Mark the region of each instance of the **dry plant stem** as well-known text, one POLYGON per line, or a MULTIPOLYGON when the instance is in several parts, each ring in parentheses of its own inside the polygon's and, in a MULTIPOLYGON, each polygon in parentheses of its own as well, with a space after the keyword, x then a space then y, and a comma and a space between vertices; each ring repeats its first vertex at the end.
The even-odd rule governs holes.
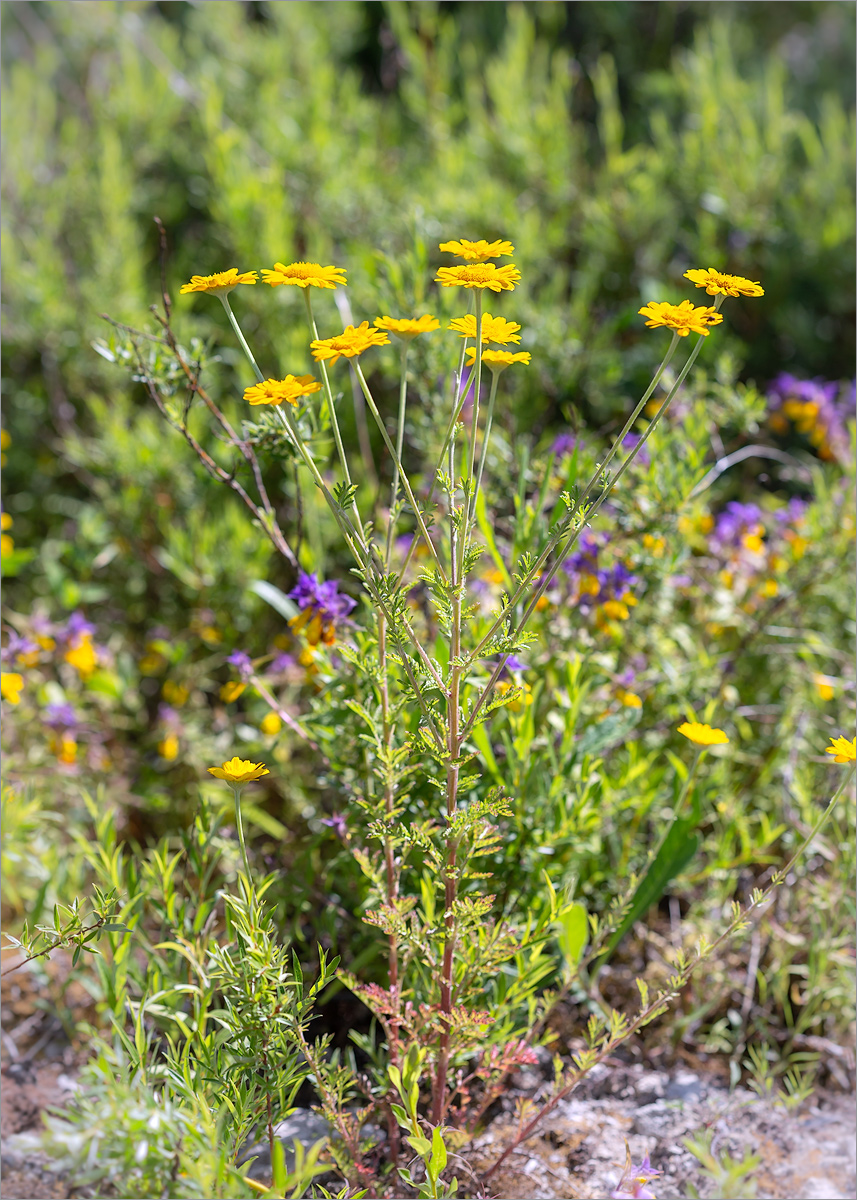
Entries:
POLYGON ((402 468, 401 461, 391 440, 367 384, 358 359, 354 359, 352 364, 367 402, 400 478, 405 492, 413 510, 421 533, 443 581, 448 582, 446 574, 435 547, 430 537, 420 508, 417 502, 407 475, 402 468))
POLYGON ((777 872, 767 888, 736 916, 721 936, 708 946, 670 980, 669 990, 660 994, 640 1011, 635 1018, 619 1036, 605 1043, 586 1066, 577 1070, 572 1079, 555 1093, 536 1116, 527 1123, 482 1177, 486 1182, 518 1146, 533 1134, 541 1121, 564 1099, 569 1095, 589 1071, 620 1045, 665 1009, 679 994, 699 966, 707 960, 736 933, 746 928, 749 918, 757 913, 784 881, 832 814, 837 802, 854 778, 856 767, 852 765, 843 780, 805 840, 783 868, 777 872))
MULTIPOLYGON (((138 331, 122 325, 128 334, 136 355, 138 370, 149 394, 167 423, 179 431, 210 475, 234 490, 252 513, 277 551, 282 554, 292 566, 297 567, 297 559, 281 531, 261 479, 261 473, 256 457, 237 437, 226 419, 198 382, 173 341, 166 340, 189 380, 191 390, 203 400, 220 423, 230 440, 241 452, 253 469, 263 507, 256 504, 233 474, 220 467, 203 448, 184 423, 178 425, 168 413, 156 385, 147 368, 136 339, 138 331)), ((118 324, 105 317, 112 324, 118 324)), ((164 320, 157 315, 162 324, 164 320)))
MULTIPOLYGON (((30 962, 50 954, 62 945, 62 941, 55 941, 44 949, 34 954, 28 956, 16 963, 0 971, 0 976, 4 976, 21 968, 30 962)), ((100 918, 90 926, 84 928, 78 931, 77 937, 96 931, 104 924, 107 918, 100 918)), ((3 949, 9 949, 9 947, 3 947, 3 949)))

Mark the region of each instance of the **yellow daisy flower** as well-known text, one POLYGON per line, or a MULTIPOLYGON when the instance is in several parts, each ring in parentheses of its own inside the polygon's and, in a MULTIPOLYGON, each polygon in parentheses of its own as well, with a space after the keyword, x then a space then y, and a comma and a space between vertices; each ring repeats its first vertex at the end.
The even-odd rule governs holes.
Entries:
POLYGON ((830 738, 831 746, 827 748, 825 752, 835 756, 834 762, 839 763, 848 763, 857 761, 857 738, 850 741, 845 736, 841 736, 837 738, 830 738))
POLYGON ((14 672, 0 672, 0 695, 10 703, 16 706, 20 701, 20 692, 23 688, 24 682, 22 675, 14 672))
POLYGON ((310 375, 296 376, 289 374, 282 380, 268 379, 247 388, 244 393, 244 399, 254 406, 263 405, 279 406, 284 401, 295 407, 298 399, 321 390, 321 384, 310 375))
POLYGON ((701 746, 708 746, 728 743, 729 739, 725 732, 717 728, 713 728, 709 725, 696 722, 686 722, 678 727, 677 731, 694 743, 701 746))
MULTIPOLYGON (((486 312, 482 316, 482 342, 504 345, 511 343, 520 343, 521 339, 519 335, 521 325, 501 317, 495 317, 486 312)), ((453 319, 447 328, 459 333, 461 337, 476 339, 476 315, 470 314, 463 317, 453 319)))
POLYGON ((305 288, 310 286, 333 290, 338 285, 346 286, 345 269, 330 265, 322 266, 316 263, 298 262, 287 265, 276 262, 273 270, 263 269, 261 273, 264 281, 272 287, 289 284, 305 288))
POLYGON ((282 721, 278 714, 272 711, 267 714, 260 723, 260 730, 265 734, 270 736, 275 735, 282 729, 282 721))
POLYGON ((219 695, 222 700, 227 703, 231 703, 238 699, 246 688, 246 682, 231 681, 223 684, 219 691, 219 695))
POLYGON ((206 276, 196 275, 192 276, 190 283, 184 284, 180 290, 180 294, 200 292, 225 295, 240 284, 254 285, 257 281, 257 273, 254 271, 239 273, 237 269, 232 268, 226 271, 206 276))
POLYGON ((395 336, 408 340, 420 334, 433 331, 440 327, 439 321, 433 316, 425 313, 422 317, 413 319, 403 318, 393 318, 389 316, 383 316, 375 319, 374 324, 376 328, 387 331, 395 336))
POLYGON ((489 289, 497 293, 507 290, 511 291, 521 278, 520 273, 512 263, 498 267, 491 263, 472 263, 474 264, 439 268, 435 281, 441 283, 443 287, 460 286, 470 289, 489 289))
MULTIPOLYGON (((529 364, 531 360, 531 355, 528 351, 515 354, 508 351, 487 349, 483 351, 481 357, 482 362, 496 374, 504 370, 515 363, 529 364)), ((476 347, 468 347, 466 353, 468 365, 472 366, 475 361, 476 347)))
POLYGON ((490 243, 485 240, 471 241, 467 239, 447 241, 439 245, 440 251, 451 253, 468 261, 477 262, 483 262, 489 259, 505 256, 511 256, 515 249, 508 240, 496 240, 490 243))
POLYGON ((755 297, 764 295, 764 290, 758 282, 754 282, 743 277, 726 274, 717 271, 712 268, 706 269, 693 269, 685 272, 685 277, 692 281, 699 288, 704 288, 708 294, 714 296, 720 294, 730 297, 744 296, 755 297))
POLYGON ((240 759, 236 756, 231 760, 224 762, 220 768, 208 768, 209 773, 230 783, 245 783, 256 780, 271 772, 261 763, 255 763, 240 759))
POLYGON ((178 737, 174 734, 168 734, 163 740, 158 743, 158 751, 161 757, 168 761, 173 761, 178 757, 180 746, 178 737))
POLYGON ((349 358, 360 355, 372 346, 389 344, 389 338, 386 332, 370 328, 367 320, 358 326, 348 325, 342 333, 331 338, 312 341, 310 346, 313 356, 317 361, 328 360, 332 363, 342 356, 349 358))
POLYGON ((650 302, 637 312, 647 318, 646 325, 651 328, 663 327, 670 328, 683 337, 693 332, 707 337, 709 331, 708 326, 719 324, 723 318, 713 307, 696 307, 688 300, 684 300, 679 306, 664 302, 650 302))

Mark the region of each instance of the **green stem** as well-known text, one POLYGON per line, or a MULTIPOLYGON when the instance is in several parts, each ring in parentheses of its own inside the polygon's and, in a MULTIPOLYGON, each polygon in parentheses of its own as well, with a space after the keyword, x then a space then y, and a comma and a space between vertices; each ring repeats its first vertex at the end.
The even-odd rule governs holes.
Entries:
MULTIPOLYGON (((318 360, 323 382, 324 391, 331 428, 346 483, 350 485, 351 479, 334 405, 331 386, 325 360, 318 360)), ((320 340, 312 308, 310 288, 306 287, 302 289, 309 324, 314 340, 320 340)))
MULTIPOLYGON (((403 339, 401 350, 401 371, 396 451, 398 462, 402 458, 407 398, 407 365, 410 343, 409 339, 403 339)), ((388 573, 390 568, 393 537, 395 525, 395 511, 398 500, 399 478, 399 470, 398 465, 394 465, 394 472, 391 492, 390 515, 388 523, 385 556, 385 568, 388 573)))
POLYGON ((265 378, 260 369, 251 351, 231 308, 226 294, 220 293, 219 296, 228 318, 250 364, 259 382, 264 382, 265 378))
POLYGON ((360 366, 359 360, 355 358, 352 365, 360 384, 361 388, 393 462, 398 471, 401 482, 414 513, 421 533, 444 582, 449 582, 429 533, 409 480, 401 465, 401 460, 390 438, 360 366))
POLYGON ((500 372, 494 372, 491 385, 480 457, 469 515, 469 523, 473 522, 478 496, 480 491, 492 425, 496 397, 500 372))
POLYGON ((256 894, 247 852, 242 817, 240 800, 243 789, 243 785, 231 784, 234 796, 236 825, 247 884, 250 893, 251 913, 256 910, 256 894))

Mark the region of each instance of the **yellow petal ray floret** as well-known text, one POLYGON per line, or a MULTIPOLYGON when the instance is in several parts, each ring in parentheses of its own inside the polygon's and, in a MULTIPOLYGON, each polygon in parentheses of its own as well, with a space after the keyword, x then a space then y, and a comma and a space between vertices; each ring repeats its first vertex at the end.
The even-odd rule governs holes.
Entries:
POLYGON ((707 336, 709 331, 708 327, 722 323, 723 317, 713 307, 695 306, 688 300, 684 300, 678 306, 667 302, 649 302, 637 312, 647 318, 646 325, 651 328, 664 327, 674 330, 680 336, 688 336, 691 332, 707 336))
POLYGON ((236 756, 232 759, 223 763, 221 767, 208 768, 209 773, 230 783, 247 783, 258 779, 266 774, 270 773, 263 763, 254 763, 250 761, 242 760, 236 756))
POLYGON ((834 756, 834 762, 839 763, 847 763, 857 761, 857 738, 850 741, 845 736, 841 736, 837 738, 830 738, 831 746, 827 748, 825 752, 834 756))
POLYGON ((254 285, 257 281, 257 273, 253 271, 240 273, 235 267, 226 271, 205 276, 197 275, 192 276, 191 281, 181 287, 180 294, 199 292, 224 295, 240 284, 254 285))
POLYGON ((244 398, 252 405, 270 405, 277 406, 285 402, 295 407, 299 398, 306 396, 321 390, 321 384, 310 375, 296 376, 290 374, 281 380, 268 379, 247 388, 244 393, 244 398))
POLYGON ((338 285, 346 286, 345 269, 330 265, 325 267, 317 263, 297 262, 286 265, 276 261, 273 269, 262 269, 263 281, 273 287, 284 285, 294 285, 304 288, 311 286, 333 290, 338 285))
POLYGON ((709 295, 715 296, 719 294, 730 297, 744 296, 755 297, 764 295, 764 290, 759 283, 742 277, 719 272, 712 268, 706 269, 692 269, 685 272, 685 276, 699 288, 704 288, 709 295))
POLYGON ((374 325, 377 329, 386 331, 400 338, 408 340, 423 333, 431 332, 440 328, 440 323, 432 314, 425 314, 418 318, 395 318, 385 315, 374 320, 374 325))
POLYGON ((514 264, 507 264, 499 267, 492 263, 483 262, 449 267, 440 267, 434 281, 445 287, 460 286, 469 289, 489 289, 495 292, 512 291, 522 277, 514 264))
POLYGON ((514 251, 514 246, 508 241, 499 239, 489 243, 485 240, 471 241, 467 239, 447 241, 439 245, 440 251, 451 253, 468 261, 475 262, 483 262, 489 259, 505 256, 510 256, 514 251))
POLYGON ((333 364, 340 357, 355 357, 374 346, 389 344, 389 338, 386 332, 370 328, 367 320, 358 326, 348 325, 342 334, 326 339, 313 340, 310 346, 313 356, 317 361, 328 360, 333 364))
POLYGON ((10 704, 17 705, 20 701, 20 692, 25 684, 22 675, 16 672, 0 672, 0 693, 10 704))
POLYGON ((717 728, 713 728, 709 725, 696 722, 686 722, 679 726, 677 731, 694 743, 701 746, 708 746, 728 743, 729 739, 725 732, 717 728))
MULTIPOLYGON (((520 324, 501 317, 495 317, 486 312, 482 314, 482 342, 503 345, 510 343, 520 343, 519 332, 521 328, 520 324)), ((460 336, 475 339, 477 335, 475 314, 469 314, 463 317, 453 319, 447 328, 454 331, 458 332, 460 336)))
MULTIPOLYGON (((531 360, 531 354, 527 352, 512 353, 508 351, 487 349, 482 352, 481 361, 494 372, 498 373, 516 363, 529 364, 531 360)), ((476 352, 475 347, 470 347, 466 349, 467 362, 470 366, 474 365, 476 352)))

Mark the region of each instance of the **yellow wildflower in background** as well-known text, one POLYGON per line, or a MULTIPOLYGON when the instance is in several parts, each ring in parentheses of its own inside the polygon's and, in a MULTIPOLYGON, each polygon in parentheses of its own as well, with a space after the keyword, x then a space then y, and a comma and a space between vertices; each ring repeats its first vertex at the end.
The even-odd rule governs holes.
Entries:
POLYGON ((6 466, 6 456, 5 451, 11 446, 11 438, 6 429, 0 429, 0 466, 6 466))
MULTIPOLYGON (((510 343, 520 343, 521 339, 519 333, 521 328, 520 324, 507 320, 501 317, 495 317, 486 312, 482 316, 482 342, 503 345, 510 343)), ((458 332, 461 337, 476 339, 476 315, 470 314, 463 317, 453 319, 447 328, 458 332)))
POLYGON ((717 728, 713 728, 709 725, 696 722, 686 722, 678 727, 677 731, 694 743, 701 746, 708 746, 728 743, 729 739, 725 732, 717 728))
POLYGON ((220 698, 227 703, 233 702, 241 696, 247 685, 243 682, 231 681, 223 685, 219 691, 220 698))
POLYGON ((511 291, 521 279, 521 274, 513 264, 504 265, 500 267, 490 263, 473 263, 475 264, 439 268, 435 281, 440 283, 445 287, 460 286, 470 289, 489 289, 495 292, 511 291))
POLYGON ((719 324, 724 319, 713 307, 695 306, 687 299, 676 305, 665 302, 650 302, 637 312, 647 318, 646 325, 651 328, 664 327, 674 330, 680 337, 688 336, 691 332, 707 336, 709 331, 708 326, 719 324))
POLYGON ((367 320, 358 326, 348 325, 342 334, 326 339, 313 340, 310 347, 316 361, 329 360, 334 363, 342 356, 349 358, 357 356, 374 346, 389 344, 389 338, 386 332, 370 328, 367 320))
POLYGON ((163 684, 162 689, 162 693, 165 700, 170 704, 176 707, 180 707, 184 705, 188 699, 190 694, 190 690, 188 686, 176 682, 172 680, 166 680, 163 684))
POLYGON ((173 761, 178 757, 179 749, 179 738, 174 734, 168 734, 158 745, 158 751, 161 757, 168 761, 173 761))
POLYGON ((230 783, 245 783, 256 780, 271 772, 262 764, 240 759, 236 756, 231 760, 224 762, 220 768, 208 768, 209 773, 230 783))
POLYGON ((345 269, 331 265, 322 267, 319 263, 297 262, 287 265, 277 262, 272 270, 262 268, 263 281, 273 287, 284 285, 294 285, 305 288, 310 286, 333 290, 338 285, 346 286, 345 269))
MULTIPOLYGON (((513 353, 508 351, 488 349, 483 351, 481 357, 482 362, 496 374, 516 363, 530 364, 531 354, 527 352, 513 353)), ((466 353, 468 365, 474 365, 476 352, 475 347, 468 347, 466 353)))
POLYGON ((0 695, 10 703, 16 706, 20 701, 20 693, 24 684, 24 679, 19 673, 11 672, 0 672, 0 695))
POLYGON ((0 557, 7 557, 13 553, 14 547, 14 541, 7 531, 13 526, 13 520, 8 513, 2 512, 0 515, 0 541, 0 557))
POLYGON ((89 634, 83 634, 77 640, 74 645, 67 650, 64 656, 66 662, 73 666, 84 680, 93 673, 98 662, 98 656, 89 634))
POLYGON ((244 399, 254 406, 263 405, 277 406, 284 402, 296 407, 298 399, 321 390, 322 385, 309 374, 297 377, 289 373, 283 380, 268 379, 247 388, 244 393, 244 399))
POLYGON ((496 240, 490 243, 485 240, 471 241, 467 239, 447 241, 439 245, 440 251, 451 253, 468 261, 477 262, 483 262, 489 259, 505 256, 510 256, 514 251, 514 246, 507 240, 496 240))
POLYGON ((835 682, 829 677, 820 673, 813 673, 813 681, 820 699, 827 701, 833 698, 835 693, 833 683, 835 682))
POLYGON ((282 720, 276 713, 272 711, 265 716, 260 723, 260 730, 265 734, 270 736, 275 735, 282 729, 282 720))
POLYGON ((754 282, 740 276, 736 276, 719 272, 712 268, 706 269, 693 269, 685 272, 685 276, 699 288, 704 288, 708 294, 713 296, 720 294, 730 297, 745 296, 756 297, 764 295, 764 290, 758 282, 754 282))
POLYGON ((831 746, 827 748, 825 752, 835 756, 834 762, 839 763, 843 763, 855 762, 857 759, 857 737, 849 742, 846 737, 842 736, 836 738, 830 738, 831 746))
POLYGON ((184 284, 180 290, 181 294, 197 292, 225 295, 240 284, 254 285, 257 281, 257 273, 253 271, 240 273, 235 267, 226 271, 206 276, 196 275, 192 276, 190 283, 184 284))
POLYGON ((375 327, 388 332, 400 338, 408 340, 423 333, 434 331, 440 327, 440 323, 433 315, 425 314, 418 318, 394 318, 385 315, 374 320, 375 327))
POLYGON ((616 696, 620 703, 624 706, 635 708, 641 708, 643 703, 639 695, 620 687, 617 689, 616 696))

